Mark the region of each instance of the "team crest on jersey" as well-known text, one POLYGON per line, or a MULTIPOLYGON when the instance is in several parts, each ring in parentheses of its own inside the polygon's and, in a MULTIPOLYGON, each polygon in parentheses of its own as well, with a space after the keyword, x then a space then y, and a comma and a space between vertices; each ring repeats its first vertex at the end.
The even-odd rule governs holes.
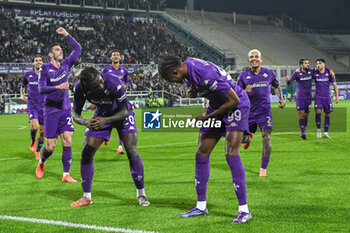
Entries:
POLYGON ((264 72, 263 77, 267 78, 269 76, 267 75, 269 74, 265 73, 264 72))
POLYGON ((308 74, 311 74, 310 70, 309 72, 308 70, 308 74))
POLYGON ((108 95, 110 94, 109 90, 106 89, 104 92, 107 96, 108 95))
POLYGON ((124 73, 124 70, 121 70, 121 73, 124 73))
POLYGON ((50 68, 48 72, 53 72, 55 71, 51 69, 50 68))
POLYGON ((111 70, 111 69, 107 71, 109 72, 114 72, 111 70))
POLYGON ((208 85, 209 80, 205 80, 203 81, 204 85, 208 85))
POLYGON ((299 73, 299 75, 304 75, 301 73, 299 73))
POLYGON ((251 76, 247 76, 246 79, 251 79, 251 76))
POLYGON ((328 76, 328 73, 326 73, 326 76, 328 76))
POLYGON ((29 78, 33 77, 33 75, 29 75, 29 78))

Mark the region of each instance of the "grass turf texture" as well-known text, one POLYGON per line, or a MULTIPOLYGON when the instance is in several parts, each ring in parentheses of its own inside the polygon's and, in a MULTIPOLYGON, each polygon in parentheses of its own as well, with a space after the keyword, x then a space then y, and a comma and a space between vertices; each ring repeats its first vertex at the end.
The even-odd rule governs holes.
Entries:
MULTIPOLYGON (((316 139, 316 132, 307 132, 308 139, 304 141, 299 138, 299 132, 287 134, 272 135, 272 157, 267 171, 268 177, 258 177, 261 159, 262 142, 260 133, 257 133, 247 151, 241 150, 241 156, 246 172, 248 203, 254 219, 246 225, 230 225, 239 208, 234 192, 231 175, 224 154, 224 139, 220 141, 212 153, 210 165, 211 171, 207 194, 209 216, 184 219, 178 219, 177 215, 190 209, 197 202, 194 181, 195 155, 198 133, 194 132, 141 132, 141 110, 135 110, 139 132, 138 151, 144 163, 146 193, 151 203, 149 207, 138 207, 135 188, 130 175, 128 161, 125 155, 116 155, 118 139, 114 130, 109 146, 102 145, 95 156, 95 175, 92 188, 93 204, 87 207, 79 208, 70 207, 70 203, 82 197, 80 178, 80 154, 83 142, 84 127, 76 125, 72 141, 73 161, 70 174, 80 182, 73 184, 61 183, 62 171, 61 155, 62 151, 60 140, 54 154, 47 162, 43 179, 39 181, 35 176, 36 162, 34 154, 29 151, 30 136, 27 115, 10 115, 0 116, 0 159, 21 157, 15 160, 0 160, 0 215, 6 215, 71 222, 93 225, 164 232, 350 232, 350 205, 349 128, 350 118, 347 117, 347 132, 332 132, 332 123, 330 127, 330 139, 316 139)), ((99 232, 94 230, 79 229, 35 223, 29 223, 7 220, 0 220, 0 232, 99 232)), ((350 101, 343 101, 334 107, 347 107, 347 116, 350 116, 350 101)), ((314 119, 310 117, 308 126, 314 126, 314 119)), ((91 116, 93 112, 86 112, 84 116, 91 116)), ((297 111, 293 117, 297 124, 297 111)), ((276 113, 273 117, 277 120, 280 116, 276 113)), ((286 103, 291 107, 296 103, 286 103)))

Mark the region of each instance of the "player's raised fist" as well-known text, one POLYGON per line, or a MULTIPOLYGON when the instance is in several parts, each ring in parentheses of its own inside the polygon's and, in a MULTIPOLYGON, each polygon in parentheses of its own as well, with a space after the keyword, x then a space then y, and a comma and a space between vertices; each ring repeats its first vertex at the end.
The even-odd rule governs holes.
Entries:
POLYGON ((56 31, 57 33, 65 36, 65 37, 69 35, 67 31, 62 27, 59 27, 56 31))

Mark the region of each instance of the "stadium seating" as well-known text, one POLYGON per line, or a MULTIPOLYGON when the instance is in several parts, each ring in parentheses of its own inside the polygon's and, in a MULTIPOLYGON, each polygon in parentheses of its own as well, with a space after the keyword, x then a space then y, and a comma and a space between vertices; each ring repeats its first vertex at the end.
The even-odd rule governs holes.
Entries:
POLYGON ((306 57, 313 61, 321 57, 326 59, 327 65, 337 71, 349 70, 349 68, 334 60, 334 58, 328 55, 323 51, 303 38, 283 27, 276 25, 276 22, 269 22, 267 17, 254 16, 250 17, 238 15, 236 24, 233 24, 232 14, 205 12, 203 18, 201 12, 197 11, 189 11, 186 19, 184 10, 168 9, 167 13, 183 26, 190 28, 194 34, 216 44, 216 46, 223 50, 232 50, 236 55, 236 63, 239 68, 247 65, 247 53, 252 48, 257 48, 263 53, 264 65, 296 65, 300 58, 306 57))

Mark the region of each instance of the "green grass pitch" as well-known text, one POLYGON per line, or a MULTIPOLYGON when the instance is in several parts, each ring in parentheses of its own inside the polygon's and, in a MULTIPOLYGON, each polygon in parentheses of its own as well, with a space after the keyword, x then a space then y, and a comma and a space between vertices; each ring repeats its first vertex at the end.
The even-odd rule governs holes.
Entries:
MULTIPOLYGON (((122 228, 138 230, 165 232, 350 232, 350 139, 349 135, 350 117, 350 101, 343 101, 334 108, 347 107, 347 128, 340 132, 333 132, 331 127, 338 123, 333 121, 330 127, 330 139, 316 139, 316 132, 307 131, 308 140, 304 141, 299 138, 299 132, 291 133, 276 131, 272 134, 272 153, 268 171, 268 177, 259 178, 258 173, 260 165, 262 145, 260 133, 256 134, 249 149, 240 153, 246 173, 248 204, 254 220, 246 224, 238 225, 230 224, 238 209, 238 204, 235 196, 230 172, 224 156, 224 138, 219 142, 211 156, 211 170, 208 188, 208 216, 180 220, 177 215, 190 209, 196 202, 194 179, 195 155, 198 132, 145 132, 141 130, 141 110, 135 110, 139 132, 138 151, 143 161, 145 172, 145 186, 147 195, 151 203, 150 207, 141 207, 137 204, 135 188, 132 181, 126 155, 116 155, 117 142, 117 131, 113 131, 109 146, 101 146, 95 157, 95 175, 92 189, 93 205, 81 208, 72 208, 69 204, 82 196, 80 177, 80 154, 83 142, 84 127, 76 125, 72 141, 73 160, 70 174, 80 182, 73 184, 61 183, 62 169, 61 155, 62 149, 60 139, 53 155, 47 162, 43 179, 39 180, 34 176, 37 162, 29 149, 30 135, 27 115, 5 115, 0 117, 0 215, 16 216, 122 228)), ((8 220, 0 220, 0 232, 100 232, 95 230, 90 230, 8 220)), ((297 112, 293 111, 294 120, 291 124, 297 125, 297 112)), ((309 118, 309 126, 314 128, 314 118, 309 118)), ((284 115, 273 114, 276 121, 284 115)), ((92 112, 87 112, 85 116, 91 116, 92 112)), ((287 103, 289 107, 296 103, 287 103)))

